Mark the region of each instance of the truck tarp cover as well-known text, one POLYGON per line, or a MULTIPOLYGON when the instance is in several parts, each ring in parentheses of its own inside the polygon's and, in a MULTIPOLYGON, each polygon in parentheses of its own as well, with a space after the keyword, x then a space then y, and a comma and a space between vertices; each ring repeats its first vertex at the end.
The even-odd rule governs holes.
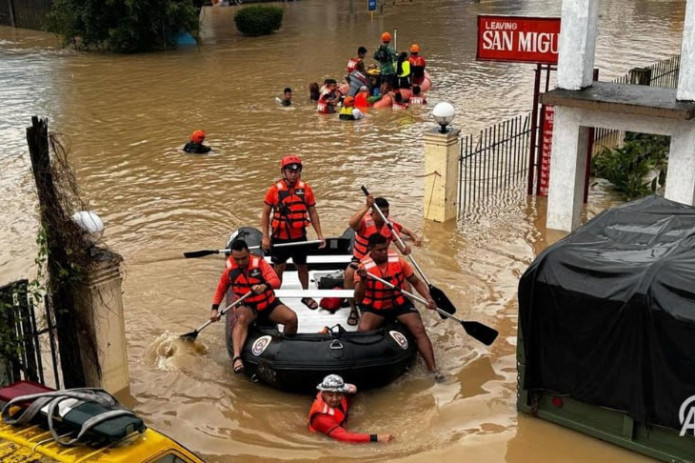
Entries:
POLYGON ((540 254, 521 278, 519 286, 519 317, 523 340, 526 368, 524 388, 530 391, 552 391, 570 396, 583 402, 626 411, 633 418, 647 424, 657 424, 680 430, 679 409, 684 400, 695 394, 695 208, 653 196, 607 210, 540 254))

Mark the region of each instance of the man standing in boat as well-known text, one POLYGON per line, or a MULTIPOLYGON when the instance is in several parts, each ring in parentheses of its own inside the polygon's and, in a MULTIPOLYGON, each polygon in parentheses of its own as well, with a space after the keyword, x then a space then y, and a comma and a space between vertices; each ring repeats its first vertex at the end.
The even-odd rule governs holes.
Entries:
POLYGON ((230 245, 231 256, 228 261, 228 265, 221 277, 213 298, 210 319, 216 322, 220 317, 218 309, 230 285, 234 294, 237 299, 250 292, 254 293, 249 296, 235 309, 236 323, 232 332, 234 354, 232 360, 234 373, 241 373, 244 369, 241 353, 248 334, 248 329, 251 323, 257 319, 268 320, 274 323, 279 323, 283 325, 285 334, 293 334, 297 332, 298 326, 298 321, 296 313, 286 306, 275 296, 274 289, 278 289, 281 285, 280 280, 269 264, 261 257, 250 254, 247 243, 240 239, 234 239, 230 245))
POLYGON ((308 415, 309 429, 315 432, 320 432, 334 439, 345 442, 358 443, 366 443, 371 442, 386 443, 393 440, 394 436, 387 433, 377 434, 355 433, 347 431, 343 426, 347 421, 350 402, 357 390, 356 385, 345 383, 341 376, 332 374, 325 377, 317 387, 319 391, 312 405, 308 415))
MULTIPOLYGON (((281 172, 283 177, 269 188, 266 194, 261 218, 262 246, 263 250, 270 250, 271 260, 281 283, 287 260, 291 257, 297 269, 299 280, 303 289, 308 289, 309 278, 307 264, 307 247, 301 245, 295 246, 273 247, 277 244, 296 243, 307 240, 306 228, 310 222, 321 242, 319 248, 325 247, 325 240, 322 233, 314 195, 312 188, 300 179, 302 170, 302 161, 297 155, 288 155, 281 160, 281 172)), ((316 309, 318 305, 314 298, 306 297, 301 299, 302 303, 312 310, 316 309)))
MULTIPOLYGON (((371 214, 372 208, 376 205, 391 224, 395 233, 399 233, 411 238, 416 246, 421 246, 421 240, 416 234, 396 221, 389 220, 389 203, 384 197, 375 198, 371 195, 367 195, 365 205, 353 214, 349 221, 349 225, 355 232, 355 238, 352 261, 345 270, 344 289, 354 289, 354 274, 360 262, 368 253, 368 237, 375 233, 381 233, 389 243, 394 240, 392 233, 380 214, 371 214)), ((357 325, 359 318, 354 298, 349 300, 351 311, 346 322, 352 326, 357 325)), ((403 249, 398 241, 394 242, 404 256, 410 254, 411 248, 406 245, 403 249)))
POLYGON ((405 282, 408 281, 427 302, 428 309, 434 310, 436 305, 430 294, 427 286, 415 275, 411 266, 397 254, 388 251, 388 241, 381 233, 373 233, 368 240, 369 254, 362 259, 354 277, 355 287, 355 300, 359 302, 363 313, 357 331, 369 331, 377 328, 387 319, 395 319, 408 328, 414 337, 420 354, 423 358, 429 371, 433 373, 436 381, 441 381, 445 378, 436 368, 433 348, 419 313, 411 301, 400 291, 405 289, 405 282), (393 288, 372 277, 388 281, 393 288))

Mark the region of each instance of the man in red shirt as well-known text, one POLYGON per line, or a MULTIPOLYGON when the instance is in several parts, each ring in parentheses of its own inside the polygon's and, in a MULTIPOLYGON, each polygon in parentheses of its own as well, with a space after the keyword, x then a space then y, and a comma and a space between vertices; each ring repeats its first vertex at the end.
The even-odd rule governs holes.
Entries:
POLYGON ((363 62, 367 52, 367 48, 360 46, 357 51, 357 56, 349 60, 347 64, 347 71, 348 75, 356 69, 359 62, 363 62))
POLYGON ((394 436, 388 433, 380 434, 353 433, 346 430, 343 426, 347 421, 349 405, 358 388, 352 384, 346 384, 340 375, 331 374, 325 377, 317 387, 319 391, 311 407, 308 417, 309 430, 316 432, 320 432, 334 439, 345 442, 360 443, 373 442, 386 443, 393 440, 394 436), (350 399, 346 398, 346 394, 351 395, 350 399))
MULTIPOLYGON (((416 234, 398 222, 389 219, 389 203, 385 198, 379 197, 375 199, 372 195, 368 195, 364 206, 354 213, 349 221, 349 225, 355 232, 355 242, 353 248, 353 256, 352 261, 345 271, 344 289, 354 289, 353 281, 355 272, 361 259, 368 253, 368 237, 374 233, 381 233, 386 239, 389 244, 392 240, 402 253, 407 256, 412 251, 408 245, 401 250, 400 244, 394 239, 390 230, 379 214, 371 213, 373 206, 378 207, 397 233, 410 237, 416 246, 421 246, 421 240, 416 234)), ((352 326, 357 325, 359 318, 354 299, 349 299, 351 311, 346 322, 352 326)))
POLYGON ((279 279, 271 267, 263 258, 250 254, 247 243, 240 239, 234 239, 230 245, 231 255, 228 261, 228 265, 221 276, 215 293, 213 297, 210 319, 215 322, 220 319, 218 309, 230 286, 236 299, 250 292, 254 293, 245 299, 243 304, 235 308, 236 323, 232 331, 233 347, 233 373, 241 373, 244 368, 241 353, 248 334, 248 328, 254 320, 261 319, 284 325, 284 334, 293 334, 297 332, 298 322, 296 313, 282 303, 275 295, 273 290, 279 288, 281 284, 279 279))
MULTIPOLYGON (((297 155, 288 155, 281 160, 281 172, 283 177, 269 188, 265 197, 261 220, 262 242, 262 249, 271 251, 271 261, 281 283, 287 260, 291 257, 297 269, 299 279, 303 289, 308 289, 307 246, 272 247, 277 244, 307 241, 306 229, 310 222, 322 244, 318 248, 325 248, 325 240, 322 233, 313 190, 309 185, 301 180, 302 162, 297 155)), ((313 310, 319 306, 314 299, 306 297, 301 300, 307 307, 313 310)))
POLYGON ((405 289, 405 281, 409 282, 426 301, 428 309, 434 310, 436 305, 430 294, 427 286, 415 275, 411 266, 397 254, 388 252, 388 241, 381 233, 374 233, 369 237, 368 244, 369 254, 362 259, 354 277, 355 287, 355 300, 359 302, 363 313, 357 331, 368 331, 378 328, 385 319, 395 319, 408 328, 414 337, 420 354, 423 358, 429 371, 433 373, 436 381, 440 382, 445 378, 436 368, 433 348, 419 313, 411 301, 400 291, 405 289), (395 288, 390 287, 369 276, 375 276, 392 284, 395 288))

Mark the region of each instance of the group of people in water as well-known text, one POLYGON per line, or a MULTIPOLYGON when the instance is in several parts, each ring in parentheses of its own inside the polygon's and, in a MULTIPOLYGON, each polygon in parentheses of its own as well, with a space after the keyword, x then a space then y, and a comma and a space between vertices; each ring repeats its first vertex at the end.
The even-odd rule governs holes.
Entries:
MULTIPOLYGON (((395 110, 405 109, 412 105, 422 105, 427 103, 424 93, 430 89, 432 84, 426 69, 426 60, 420 54, 420 46, 416 43, 411 44, 408 52, 397 52, 390 44, 392 37, 388 31, 381 34, 381 43, 373 54, 373 58, 378 64, 365 65, 365 60, 368 50, 362 46, 358 48, 356 56, 348 60, 347 67, 346 83, 339 85, 335 79, 325 79, 322 86, 315 82, 309 84, 309 99, 317 103, 317 112, 321 114, 333 114, 338 113, 341 120, 352 121, 362 119, 367 108, 391 108, 395 110)), ((212 150, 203 144, 205 132, 197 129, 191 136, 190 140, 183 148, 185 153, 205 154, 212 150)), ((283 90, 283 97, 275 97, 277 103, 285 107, 292 106, 293 91, 288 87, 283 90)))
POLYGON ((390 44, 392 37, 388 31, 381 34, 381 43, 372 57, 378 64, 365 65, 365 60, 368 50, 362 46, 358 48, 357 55, 348 61, 346 83, 339 86, 335 79, 326 79, 322 87, 315 82, 309 85, 309 98, 317 102, 317 111, 321 114, 333 114, 338 112, 341 120, 356 120, 363 117, 363 113, 368 107, 381 108, 405 109, 410 105, 421 105, 427 103, 424 93, 432 86, 426 70, 426 61, 420 54, 420 46, 414 42, 410 47, 410 54, 404 51, 399 53, 390 44))
MULTIPOLYGON (((312 187, 301 179, 303 163, 297 155, 288 155, 281 159, 281 178, 270 186, 265 195, 261 217, 262 249, 270 253, 272 266, 261 257, 251 254, 245 241, 239 237, 230 242, 230 255, 213 297, 210 318, 214 322, 220 319, 219 307, 229 289, 236 299, 245 298, 234 307, 236 322, 232 330, 233 350, 232 366, 234 373, 242 373, 244 369, 242 351, 251 323, 260 320, 282 324, 286 335, 296 334, 298 327, 297 314, 276 297, 274 290, 280 288, 287 260, 292 257, 302 288, 308 289, 307 247, 300 244, 307 240, 307 227, 312 225, 322 249, 326 246, 312 187)), ((374 330, 387 320, 397 320, 413 334, 419 352, 437 382, 445 379, 436 367, 433 348, 419 313, 409 298, 404 295, 410 285, 426 300, 428 310, 437 308, 427 285, 415 275, 412 266, 388 247, 393 240, 402 254, 407 255, 412 250, 400 242, 400 235, 408 236, 417 247, 422 243, 416 234, 399 223, 389 219, 389 205, 388 200, 367 195, 365 203, 349 220, 349 226, 356 232, 352 261, 345 271, 344 286, 355 290, 347 323, 362 331, 374 330)), ((345 396, 356 392, 355 386, 347 385, 338 375, 329 375, 318 387, 319 392, 309 414, 309 429, 322 432, 336 439, 353 442, 388 442, 394 438, 389 434, 361 434, 348 432, 343 427, 347 414, 348 401, 345 396)), ((312 297, 304 297, 300 301, 312 311, 320 306, 312 297)))

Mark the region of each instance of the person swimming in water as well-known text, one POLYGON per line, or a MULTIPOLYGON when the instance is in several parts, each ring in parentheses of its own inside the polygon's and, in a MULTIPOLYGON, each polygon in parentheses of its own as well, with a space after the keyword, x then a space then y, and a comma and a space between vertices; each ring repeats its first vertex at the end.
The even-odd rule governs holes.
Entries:
POLYGON ((199 154, 205 154, 211 151, 211 147, 207 146, 203 144, 206 136, 205 132, 202 130, 195 130, 192 134, 189 142, 185 144, 183 148, 184 152, 188 153, 199 154))

